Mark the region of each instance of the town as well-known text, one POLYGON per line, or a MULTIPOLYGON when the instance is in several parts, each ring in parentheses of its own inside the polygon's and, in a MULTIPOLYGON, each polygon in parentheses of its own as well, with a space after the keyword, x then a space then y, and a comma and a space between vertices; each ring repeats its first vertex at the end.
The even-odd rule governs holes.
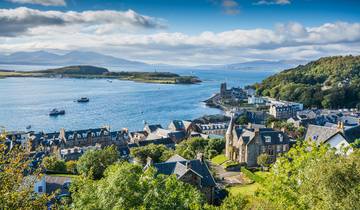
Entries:
POLYGON ((15 131, 1 132, 10 151, 16 144, 23 148, 30 160, 30 165, 33 169, 44 167, 44 175, 36 181, 34 192, 41 194, 59 193, 58 198, 71 197, 69 187, 74 176, 80 173, 75 165, 83 156, 91 151, 100 151, 110 147, 115 148, 120 159, 141 166, 146 170, 154 166, 158 174, 174 175, 181 181, 192 185, 201 191, 209 204, 219 205, 225 197, 224 191, 245 188, 253 185, 244 180, 250 179, 257 173, 261 173, 279 158, 301 142, 305 141, 320 145, 326 144, 335 149, 337 153, 352 154, 353 148, 359 147, 360 131, 360 112, 356 109, 331 110, 327 109, 304 109, 304 104, 278 100, 272 98, 257 96, 254 89, 248 87, 227 89, 226 83, 222 83, 218 93, 210 100, 225 111, 225 116, 219 120, 210 119, 217 117, 208 116, 208 120, 173 120, 166 128, 159 124, 144 123, 143 129, 136 131, 130 131, 126 128, 115 131, 108 126, 90 129, 69 131, 63 128, 56 132, 51 133, 27 131, 15 131), (220 143, 216 148, 197 148, 192 150, 192 155, 178 151, 188 143, 199 144, 203 141, 220 143), (145 151, 154 146, 170 152, 167 160, 153 159, 151 152, 145 151), (63 169, 56 166, 57 162, 64 163, 63 169), (43 164, 50 161, 55 163, 43 164))

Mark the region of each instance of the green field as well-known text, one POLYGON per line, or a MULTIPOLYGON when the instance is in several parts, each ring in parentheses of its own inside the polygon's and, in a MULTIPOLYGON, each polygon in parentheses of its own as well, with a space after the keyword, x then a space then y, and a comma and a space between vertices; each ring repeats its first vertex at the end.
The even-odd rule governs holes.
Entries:
POLYGON ((221 155, 218 155, 211 159, 211 162, 215 164, 220 165, 227 161, 229 159, 223 154, 219 154, 221 155))
POLYGON ((257 183, 252 183, 254 184, 240 185, 234 186, 226 188, 230 193, 230 194, 235 195, 241 194, 243 195, 250 196, 254 195, 255 192, 261 185, 257 183))

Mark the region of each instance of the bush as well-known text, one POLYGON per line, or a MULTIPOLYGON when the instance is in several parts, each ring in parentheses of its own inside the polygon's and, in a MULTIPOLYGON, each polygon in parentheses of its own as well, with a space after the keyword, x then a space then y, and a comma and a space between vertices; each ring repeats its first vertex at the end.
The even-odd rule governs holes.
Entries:
POLYGON ((65 163, 66 165, 67 172, 71 174, 77 174, 77 162, 72 160, 71 160, 69 161, 68 161, 65 163))
POLYGON ((253 173, 244 167, 242 167, 241 170, 241 172, 247 176, 247 177, 253 181, 260 183, 264 181, 264 178, 261 177, 253 173))
POLYGON ((44 168, 48 171, 62 173, 66 173, 66 166, 65 161, 61 160, 55 156, 47 156, 42 160, 42 164, 44 168))

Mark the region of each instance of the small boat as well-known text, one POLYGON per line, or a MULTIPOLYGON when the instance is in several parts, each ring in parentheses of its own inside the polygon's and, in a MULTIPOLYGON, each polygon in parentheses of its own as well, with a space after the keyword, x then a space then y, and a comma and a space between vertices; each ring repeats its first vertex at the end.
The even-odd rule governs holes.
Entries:
POLYGON ((65 114, 65 110, 60 110, 54 109, 50 111, 49 116, 53 116, 64 115, 65 114))
POLYGON ((85 97, 83 97, 79 99, 76 101, 79 103, 85 103, 89 102, 89 98, 85 97))
POLYGON ((107 80, 107 82, 112 83, 112 80, 107 80))
POLYGON ((31 125, 29 125, 25 128, 28 130, 31 129, 31 125))

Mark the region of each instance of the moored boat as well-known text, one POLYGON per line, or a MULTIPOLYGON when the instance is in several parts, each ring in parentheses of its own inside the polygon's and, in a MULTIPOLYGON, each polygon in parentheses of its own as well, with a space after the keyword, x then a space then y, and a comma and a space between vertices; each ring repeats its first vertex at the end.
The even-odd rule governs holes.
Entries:
POLYGON ((79 99, 78 98, 77 102, 82 103, 84 103, 89 102, 89 98, 85 97, 83 97, 79 99))
POLYGON ((52 116, 64 115, 65 114, 65 110, 62 110, 54 109, 50 111, 49 115, 52 116))

